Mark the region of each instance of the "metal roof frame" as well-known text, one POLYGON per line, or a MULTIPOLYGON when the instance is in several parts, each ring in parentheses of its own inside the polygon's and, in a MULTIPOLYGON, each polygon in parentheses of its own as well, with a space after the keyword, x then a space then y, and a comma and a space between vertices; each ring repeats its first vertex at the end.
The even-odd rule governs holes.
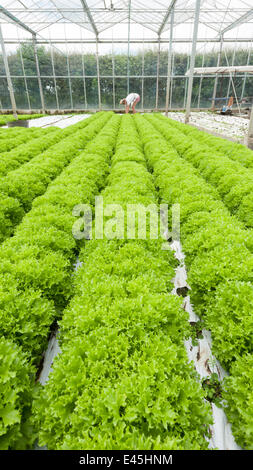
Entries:
MULTIPOLYGON (((26 1, 22 2, 18 0, 10 2, 4 0, 5 6, 0 6, 0 13, 4 14, 10 20, 27 31, 32 34, 41 31, 40 24, 45 24, 45 28, 58 22, 64 23, 64 22, 76 24, 93 32, 96 37, 105 30, 120 23, 128 20, 129 14, 128 2, 121 0, 113 0, 114 5, 109 7, 101 1, 94 2, 90 3, 90 0, 79 0, 79 6, 76 0, 70 8, 67 3, 61 2, 57 6, 57 0, 50 0, 41 8, 36 8, 36 4, 26 7, 26 1), (58 20, 52 17, 53 12, 61 16, 58 20), (39 16, 40 12, 44 14, 40 20, 39 16), (38 12, 37 19, 32 15, 38 12), (48 15, 48 22, 45 16, 46 12, 48 15), (31 28, 33 23, 36 28, 31 28)), ((152 3, 141 0, 140 1, 134 0, 131 6, 131 22, 137 23, 150 30, 156 33, 158 38, 166 30, 171 26, 169 20, 172 8, 174 8, 175 16, 174 27, 185 22, 192 22, 194 15, 194 2, 189 0, 185 2, 181 0, 170 0, 169 5, 163 0, 156 0, 152 3)), ((253 16, 253 11, 249 2, 245 1, 241 2, 241 8, 234 8, 230 9, 221 2, 218 2, 218 9, 217 2, 202 0, 200 22, 220 34, 224 34, 234 28, 250 20, 253 16), (208 13, 213 14, 209 20, 208 13), (217 29, 216 24, 215 14, 217 18, 217 29), (219 25, 225 27, 219 29, 219 25), (240 13, 244 13, 237 18, 240 13)))
POLYGON ((93 30, 96 36, 98 36, 99 33, 96 26, 94 21, 90 10, 87 4, 86 0, 80 0, 84 11, 86 14, 89 20, 93 30))
POLYGON ((170 5, 168 9, 161 25, 159 28, 158 32, 158 36, 160 36, 163 31, 164 28, 170 16, 173 9, 174 7, 175 9, 175 5, 177 1, 178 0, 172 0, 170 5))
POLYGON ((11 21, 15 23, 25 30, 29 32, 31 34, 36 36, 36 32, 34 31, 16 17, 6 9, 0 5, 0 13, 1 13, 8 17, 11 21))
POLYGON ((223 35, 227 32, 244 23, 249 19, 251 19, 253 16, 253 7, 251 10, 247 12, 242 16, 240 18, 236 20, 228 26, 221 31, 222 36, 223 35))

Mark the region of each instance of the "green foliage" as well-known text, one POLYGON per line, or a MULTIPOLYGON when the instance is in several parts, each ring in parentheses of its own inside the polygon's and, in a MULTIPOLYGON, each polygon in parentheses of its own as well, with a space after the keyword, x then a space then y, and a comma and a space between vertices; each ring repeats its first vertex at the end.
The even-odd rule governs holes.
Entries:
POLYGON ((2 225, 0 231, 0 240, 5 239, 9 235, 13 234, 14 228, 20 221, 22 212, 30 211, 33 199, 45 192, 49 183, 62 171, 65 166, 83 150, 86 145, 97 133, 110 118, 111 114, 101 113, 86 120, 80 122, 64 130, 52 133, 47 140, 43 137, 29 143, 21 146, 8 153, 6 159, 8 164, 3 164, 5 169, 12 164, 12 156, 16 165, 27 160, 32 159, 15 170, 9 172, 0 182, 0 191, 4 196, 1 204, 0 219, 2 219, 2 225), (58 142, 53 145, 47 151, 40 153, 43 149, 54 142, 58 142), (32 158, 34 150, 38 155, 32 158))
POLYGON ((206 324, 212 333, 213 340, 212 343, 212 350, 229 372, 234 361, 242 356, 246 353, 253 353, 253 337, 252 339, 253 323, 252 313, 253 305, 253 290, 251 282, 227 281, 217 287, 215 296, 207 306, 206 317, 207 315, 206 324))
MULTIPOLYGON (((197 380, 197 375, 188 361, 183 341, 189 334, 188 315, 182 307, 182 299, 170 294, 172 287, 170 280, 174 274, 175 259, 172 252, 161 250, 161 240, 91 240, 81 251, 79 257, 82 262, 74 281, 75 293, 60 322, 60 341, 62 352, 54 362, 53 371, 38 400, 33 404, 41 443, 51 449, 206 449, 208 445, 204 435, 208 433, 208 426, 211 422, 209 406, 203 401, 204 394, 197 380)), ((138 135, 131 116, 123 116, 121 123, 107 187, 102 193, 105 205, 112 202, 120 204, 125 207, 128 202, 156 202, 155 189, 152 178, 145 167, 138 135), (131 157, 125 152, 126 140, 131 157)))
POLYGON ((34 127, 28 128, 24 128, 20 127, 17 132, 15 128, 2 129, 0 133, 0 147, 1 157, 1 161, 2 163, 3 153, 8 152, 13 149, 24 143, 29 139, 29 140, 58 131, 56 127, 50 127, 46 129, 38 128, 34 127))
MULTIPOLYGON (((109 161, 115 145, 115 140, 121 116, 114 116, 110 113, 106 118, 101 118, 101 124, 97 123, 91 124, 98 133, 86 150, 81 152, 49 186, 45 194, 34 201, 34 206, 17 228, 14 236, 4 242, 0 249, 1 254, 0 283, 0 335, 14 342, 20 346, 23 358, 25 352, 29 363, 29 370, 33 370, 32 364, 38 365, 41 358, 41 354, 45 348, 52 323, 59 317, 59 307, 65 305, 72 292, 72 264, 78 247, 71 233, 72 226, 75 219, 72 215, 73 206, 80 203, 92 203, 95 195, 105 183, 106 177, 109 171, 109 161)), ((13 447, 21 449, 31 444, 31 434, 35 436, 27 409, 18 403, 16 407, 20 423, 14 437, 5 430, 4 443, 5 448, 13 447)), ((33 393, 31 388, 24 399, 25 406, 29 408, 33 393)), ((13 374, 13 386, 19 390, 19 383, 13 374)), ((28 378, 27 372, 24 377, 28 378)))
POLYGON ((205 392, 205 398, 209 401, 215 404, 219 407, 221 406, 221 402, 222 392, 221 383, 219 379, 218 374, 214 373, 212 373, 210 377, 204 378, 202 380, 202 385, 203 389, 205 392))
POLYGON ((180 156, 192 163, 206 180, 216 188, 231 213, 236 215, 246 226, 252 228, 252 211, 253 173, 252 169, 253 161, 253 153, 249 149, 242 152, 243 146, 239 146, 234 149, 233 155, 238 155, 238 158, 230 159, 232 154, 231 149, 231 142, 223 141, 222 150, 217 150, 214 154, 215 145, 212 147, 212 138, 209 146, 207 134, 175 121, 158 114, 154 116, 146 116, 161 133, 176 149, 180 156), (247 155, 249 168, 245 168, 240 162, 240 157, 242 151, 241 157, 244 165, 244 156, 247 155))
POLYGON ((225 408, 228 418, 232 425, 232 430, 236 440, 241 447, 249 450, 253 450, 253 379, 253 356, 249 354, 246 354, 240 358, 238 358, 232 367, 230 376, 225 378, 224 385, 223 397, 226 403, 225 408))
POLYGON ((5 195, 0 193, 0 243, 5 239, 9 237, 13 232, 13 227, 21 221, 24 214, 24 209, 20 205, 17 199, 5 195))
POLYGON ((26 286, 21 290, 17 280, 10 274, 1 274, 0 301, 0 325, 1 334, 9 338, 13 339, 16 343, 21 345, 28 355, 32 354, 35 358, 39 357, 40 353, 46 346, 48 334, 48 326, 52 323, 55 316, 54 305, 49 301, 41 296, 41 291, 30 288, 26 286))
MULTIPOLYGON (((252 448, 252 417, 246 406, 252 402, 252 336, 252 303, 253 241, 252 232, 230 214, 221 199, 230 193, 232 204, 241 209, 246 190, 228 191, 235 174, 222 178, 221 166, 207 153, 198 154, 191 143, 172 130, 176 147, 189 153, 189 162, 184 160, 159 132, 160 120, 154 117, 109 115, 94 118, 88 127, 66 138, 51 160, 47 152, 43 153, 45 161, 35 158, 13 173, 13 187, 10 179, 3 179, 3 186, 21 202, 25 209, 31 208, 11 237, 0 246, 0 331, 5 359, 9 361, 7 366, 8 380, 4 384, 2 401, 10 414, 0 413, 0 448, 25 448, 31 444, 31 422, 29 414, 33 394, 30 379, 45 347, 51 324, 61 317, 60 310, 68 304, 60 321, 60 342, 62 353, 56 359, 48 382, 33 400, 34 423, 40 436, 40 443, 54 449, 207 449, 208 426, 211 422, 210 407, 203 399, 219 401, 220 393, 216 377, 212 376, 202 389, 192 365, 188 363, 184 342, 191 334, 187 313, 182 307, 182 299, 171 294, 173 275, 177 263, 172 252, 161 249, 163 239, 149 240, 149 229, 145 240, 91 240, 85 244, 71 236, 72 224, 78 219, 71 213, 76 203, 93 204, 96 195, 101 194, 105 204, 118 203, 125 209, 128 203, 157 204, 159 200, 169 204, 180 203, 182 239, 194 307, 201 316, 201 327, 211 329, 214 353, 231 374, 224 382, 224 405, 238 443, 246 448, 252 448), (26 170, 29 189, 18 183, 15 174, 22 176, 22 167, 26 170), (73 262, 78 252, 82 265, 73 277, 73 262), (202 178, 191 162, 201 167, 211 185, 202 178), (214 186, 217 177, 221 181, 218 192, 214 186), (38 171, 33 180, 29 168, 38 171)), ((9 218, 8 205, 16 202, 7 195, 1 206, 9 218)), ((245 170, 239 163, 238 175, 245 170)), ((231 164, 226 161, 226 172, 231 164)))
MULTIPOLYGON (((92 203, 96 193, 105 180, 109 169, 108 163, 115 141, 115 137, 119 123, 120 117, 115 115, 110 121, 111 113, 104 122, 109 121, 92 142, 91 148, 87 147, 61 174, 48 188, 44 195, 34 201, 34 207, 24 218, 22 222, 17 228, 14 236, 4 242, 0 248, 1 264, 0 273, 2 277, 0 331, 7 337, 11 337, 23 347, 34 361, 38 361, 41 352, 45 346, 50 326, 58 316, 52 301, 59 307, 64 306, 72 291, 72 283, 71 278, 77 245, 71 231, 75 217, 71 215, 73 207, 81 202, 92 203), (101 144, 103 148, 102 156, 98 155, 101 144), (99 145, 96 149, 96 140, 99 145)), ((99 128, 98 124, 94 123, 92 128, 99 128)))
MULTIPOLYGON (((0 118, 0 126, 4 126, 5 125, 9 122, 12 122, 16 120, 13 115, 9 114, 10 115, 2 115, 1 113, 0 118)), ((18 115, 18 119, 21 120, 34 119, 39 118, 44 116, 44 114, 31 114, 27 115, 18 115)))
POLYGON ((204 438, 210 419, 209 411, 203 400, 203 396, 193 371, 187 363, 187 358, 183 347, 175 344, 160 330, 146 331, 138 338, 138 331, 142 327, 141 323, 134 328, 135 322, 129 318, 127 328, 122 323, 121 328, 93 328, 89 333, 84 330, 82 337, 73 341, 63 349, 63 353, 55 360, 54 370, 41 400, 36 403, 36 413, 43 418, 40 423, 40 444, 45 443, 49 449, 169 449, 172 444, 173 449, 207 449, 207 443, 204 438), (134 336, 128 339, 124 333, 128 331, 134 336), (132 327, 129 331, 128 326, 131 322, 132 327))
MULTIPOLYGON (((85 109, 84 83, 82 77, 84 67, 87 102, 88 108, 98 107, 98 85, 96 76, 97 70, 95 47, 90 46, 90 50, 84 51, 69 50, 68 64, 64 53, 54 49, 53 54, 55 74, 57 75, 57 91, 60 108, 71 109, 69 79, 60 77, 68 74, 68 65, 71 76, 71 82, 75 109, 85 109)), ((29 42, 23 43, 14 51, 8 54, 8 60, 14 86, 17 105, 19 109, 28 109, 27 97, 24 91, 24 80, 18 77, 23 74, 20 54, 22 53, 24 67, 26 76, 34 76, 34 79, 26 80, 32 108, 37 109, 41 108, 41 103, 36 75, 36 66, 34 56, 33 45, 29 42)), ((130 89, 142 94, 142 64, 144 58, 144 72, 147 76, 144 81, 144 105, 146 109, 155 107, 157 62, 158 52, 156 45, 146 45, 143 52, 141 44, 137 50, 129 55, 130 89)), ((42 80, 43 93, 47 109, 57 109, 55 84, 53 74, 50 48, 39 45, 37 49, 42 80)), ((119 51, 115 43, 114 54, 114 67, 116 76, 124 76, 118 79, 115 87, 116 103, 127 94, 127 72, 128 56, 126 51, 119 51)), ((168 51, 161 48, 160 54, 159 105, 164 108, 166 92, 166 79, 168 59, 168 51)), ((173 74, 184 76, 189 67, 190 54, 174 51, 173 58, 173 74)), ((112 93, 113 89, 113 78, 100 78, 101 98, 102 104, 105 109, 113 105, 112 93)), ((185 78, 176 78, 173 82, 172 106, 184 108, 185 78)), ((200 107, 210 107, 214 81, 214 77, 205 77, 202 86, 200 107)), ((99 59, 100 76, 112 75, 112 58, 111 53, 105 53, 100 50, 99 59)), ((6 80, 2 79, 0 90, 3 108, 11 108, 6 80)), ((204 52, 204 66, 217 66, 217 51, 204 52)), ((236 58, 238 66, 246 64, 249 50, 245 49, 236 50, 236 58)), ((230 64, 233 56, 233 48, 224 48, 221 58, 221 65, 227 66, 226 57, 230 64)), ((195 79, 193 83, 193 107, 197 105, 199 86, 199 80, 195 79)), ((223 90, 227 90, 229 77, 218 77, 218 90, 223 85, 223 90)), ((246 80, 245 96, 253 96, 251 80, 246 80)), ((203 54, 201 52, 196 54, 195 62, 197 67, 203 66, 203 54)), ((234 82, 237 96, 241 95, 241 80, 239 79, 234 82)), ((5 71, 1 63, 1 75, 5 76, 5 71)))
MULTIPOLYGON (((198 225, 195 224, 195 231, 188 232, 184 240, 184 249, 187 254, 186 260, 189 267, 193 260, 198 256, 200 257, 208 252, 211 252, 217 245, 225 247, 228 245, 238 246, 238 247, 247 245, 251 248, 251 243, 252 231, 245 230, 243 226, 240 226, 235 217, 220 213, 218 217, 217 211, 214 211, 215 217, 207 217, 203 225, 203 219, 200 219, 198 225)), ((192 229, 192 223, 187 221, 187 230, 192 229)))
MULTIPOLYGON (((41 130, 41 128, 39 133, 31 134, 31 139, 27 139, 30 134, 24 139, 24 143, 16 145, 16 139, 11 141, 14 146, 12 150, 1 154, 0 167, 0 174, 2 177, 6 176, 9 172, 13 171, 18 168, 25 163, 28 162, 51 146, 55 145, 62 139, 67 136, 60 130, 56 130, 56 128, 48 128, 50 129, 41 130)), ((71 127, 67 129, 70 134, 76 130, 71 127)))
MULTIPOLYGON (((216 155, 224 156, 225 155, 231 159, 238 162, 244 166, 248 168, 253 168, 253 152, 248 148, 244 145, 235 143, 224 139, 219 137, 216 137, 206 132, 197 129, 191 126, 188 126, 176 121, 173 121, 173 125, 187 136, 189 136, 194 139, 199 143, 207 145, 212 151, 214 150, 216 155)), ((172 124, 171 119, 168 123, 172 124)), ((159 117, 162 115, 156 115, 159 117)))
MULTIPOLYGON (((34 371, 27 363, 25 355, 20 348, 10 341, 1 337, 0 344, 0 450, 6 450, 10 447, 15 447, 17 441, 22 439, 22 430, 25 426, 24 420, 28 411, 31 406, 31 395, 32 391, 31 378, 34 371)), ((20 447, 24 446, 20 442, 20 447)))
MULTIPOLYGON (((220 157, 211 156, 210 150, 205 151, 177 130, 177 125, 170 125, 162 118, 158 119, 155 115, 142 117, 135 115, 134 119, 143 142, 147 159, 155 178, 155 183, 159 190, 161 200, 169 204, 180 203, 181 239, 188 269, 188 282, 191 288, 190 295, 195 310, 201 317, 202 326, 211 330, 214 354, 232 374, 227 380, 226 399, 228 404, 226 408, 228 417, 232 423, 234 434, 239 444, 246 448, 252 448, 252 414, 248 407, 251 398, 248 385, 244 387, 243 383, 249 381, 252 390, 252 373, 249 366, 252 359, 252 285, 253 278, 252 231, 245 229, 235 216, 231 216, 214 189, 202 179, 190 163, 179 156, 183 154, 195 165, 205 169, 205 175, 211 183, 215 185, 216 178, 223 178, 222 195, 233 191, 230 185, 245 171, 241 165, 226 159, 226 167, 221 167, 224 163, 220 157), (238 170, 238 175, 223 174, 234 164, 238 170), (239 386, 239 369, 243 377, 239 386), (246 357, 247 352, 247 360, 241 360, 240 356, 246 357), (166 139, 162 139, 162 133, 166 139)), ((238 204, 238 197, 243 200, 243 195, 251 187, 241 180, 241 185, 234 193, 234 204, 238 204)), ((249 202, 250 208, 251 195, 247 195, 249 202)))

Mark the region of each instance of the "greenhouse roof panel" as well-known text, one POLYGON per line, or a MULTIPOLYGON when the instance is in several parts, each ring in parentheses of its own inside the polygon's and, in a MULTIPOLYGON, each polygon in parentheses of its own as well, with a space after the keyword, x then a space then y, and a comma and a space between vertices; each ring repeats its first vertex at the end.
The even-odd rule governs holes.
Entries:
MULTIPOLYGON (((172 0, 168 1, 162 0, 74 0, 70 2, 66 0, 1 0, 2 9, 0 18, 2 22, 22 22, 29 28, 36 32, 56 23, 74 23, 92 32, 96 35, 105 30, 121 23, 139 24, 159 34, 169 30, 171 11, 174 7, 175 25, 193 22, 196 2, 192 0, 172 0), (9 15, 5 13, 4 8, 9 15)), ((232 29, 238 27, 242 24, 251 22, 253 18, 252 2, 248 0, 201 0, 200 22, 208 28, 214 37, 226 33, 232 29)))

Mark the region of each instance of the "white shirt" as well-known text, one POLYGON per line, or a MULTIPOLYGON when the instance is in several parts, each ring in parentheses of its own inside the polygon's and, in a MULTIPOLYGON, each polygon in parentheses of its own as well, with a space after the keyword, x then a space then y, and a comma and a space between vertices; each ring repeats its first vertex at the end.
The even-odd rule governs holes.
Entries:
POLYGON ((139 94, 135 93, 130 93, 126 98, 127 105, 130 106, 132 105, 139 96, 139 94))

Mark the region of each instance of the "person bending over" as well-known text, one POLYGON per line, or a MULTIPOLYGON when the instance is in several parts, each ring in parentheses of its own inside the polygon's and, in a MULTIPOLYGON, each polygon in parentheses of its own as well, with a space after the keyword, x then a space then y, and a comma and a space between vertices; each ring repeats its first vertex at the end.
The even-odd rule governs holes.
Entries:
POLYGON ((125 106, 125 113, 129 113, 130 106, 131 108, 132 106, 132 112, 135 113, 136 113, 135 107, 138 102, 140 101, 140 97, 139 94, 135 93, 131 93, 125 98, 120 100, 120 104, 124 104, 125 106))

